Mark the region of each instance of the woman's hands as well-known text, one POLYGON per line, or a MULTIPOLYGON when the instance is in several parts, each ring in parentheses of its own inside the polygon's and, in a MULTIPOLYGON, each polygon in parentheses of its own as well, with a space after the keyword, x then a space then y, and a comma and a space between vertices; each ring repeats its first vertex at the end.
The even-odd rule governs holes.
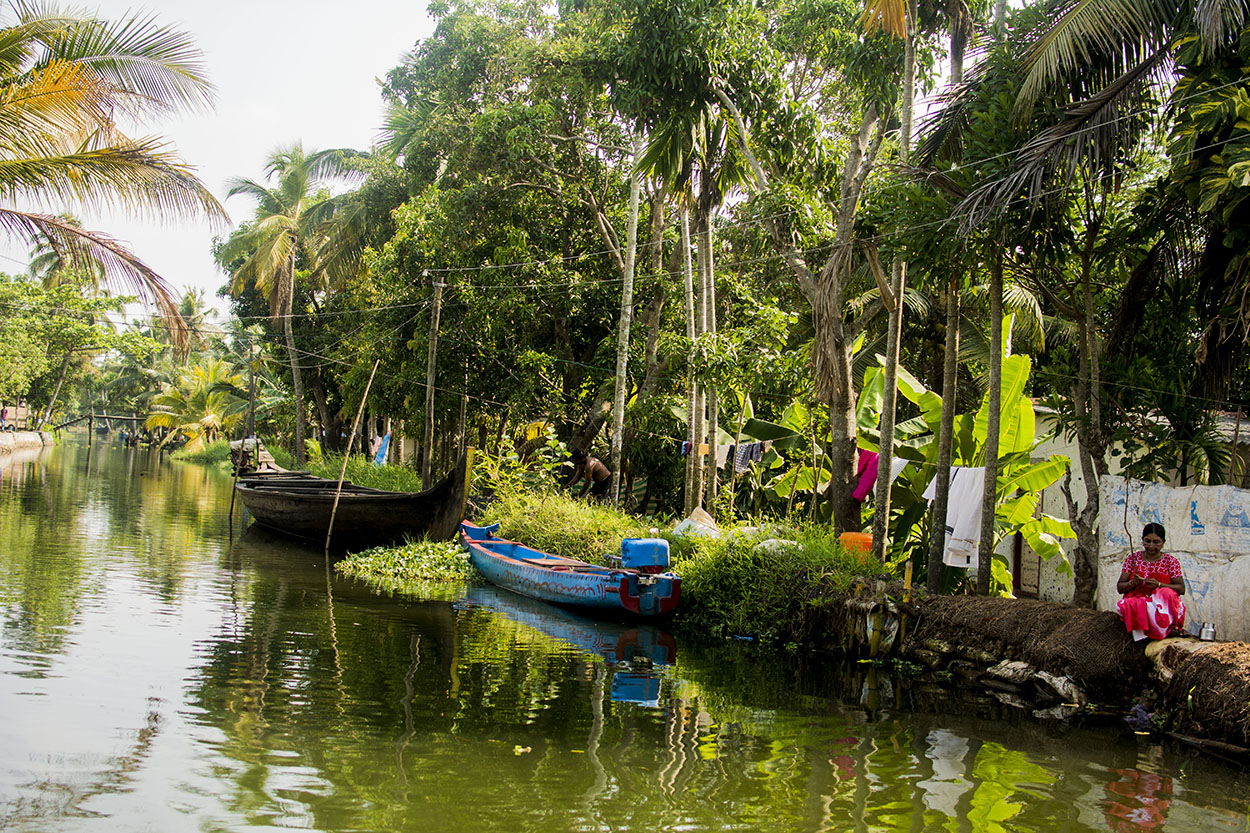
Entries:
POLYGON ((1177 589, 1173 584, 1166 585, 1154 578, 1133 574, 1123 573, 1117 584, 1117 592, 1122 594, 1142 589, 1152 593, 1162 586, 1168 586, 1177 589))

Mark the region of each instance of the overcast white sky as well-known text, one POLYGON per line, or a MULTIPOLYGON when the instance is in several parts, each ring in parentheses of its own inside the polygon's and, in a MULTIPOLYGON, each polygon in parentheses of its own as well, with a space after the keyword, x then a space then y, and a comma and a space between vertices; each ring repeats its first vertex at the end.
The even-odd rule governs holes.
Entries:
MULTIPOLYGON (((214 113, 178 116, 143 131, 166 136, 224 205, 235 223, 251 217, 255 205, 241 196, 225 202, 225 180, 236 175, 262 179, 264 160, 274 148, 300 140, 308 150, 335 147, 368 148, 375 139, 384 114, 377 83, 416 42, 433 32, 423 0, 301 0, 140 0, 88 0, 82 7, 98 9, 102 18, 117 19, 131 12, 153 12, 160 22, 191 32, 202 50, 210 79, 217 87, 218 103, 214 113)), ((180 291, 189 286, 205 289, 211 304, 225 309, 215 294, 225 279, 212 262, 210 248, 214 235, 228 232, 201 222, 162 226, 121 216, 92 216, 80 209, 73 209, 87 227, 109 233, 120 239, 180 291)), ((0 271, 15 273, 25 271, 27 247, 15 241, 0 248, 0 271)))

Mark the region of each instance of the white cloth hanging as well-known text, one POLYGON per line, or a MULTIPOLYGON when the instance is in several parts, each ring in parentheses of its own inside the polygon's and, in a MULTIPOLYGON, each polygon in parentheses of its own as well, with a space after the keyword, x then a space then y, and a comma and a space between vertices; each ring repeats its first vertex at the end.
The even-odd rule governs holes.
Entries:
MULTIPOLYGON (((944 563, 950 566, 964 568, 976 568, 979 564, 978 552, 984 491, 985 467, 961 467, 951 466, 946 525, 946 543, 943 558, 944 563)), ((936 477, 929 485, 922 497, 931 502, 936 498, 936 477)))

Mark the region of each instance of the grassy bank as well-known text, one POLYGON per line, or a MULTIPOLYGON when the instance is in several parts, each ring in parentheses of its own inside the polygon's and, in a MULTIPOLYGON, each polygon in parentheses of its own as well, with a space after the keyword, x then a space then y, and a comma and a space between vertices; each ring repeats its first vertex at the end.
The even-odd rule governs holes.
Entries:
MULTIPOLYGON (((392 491, 409 492, 422 491, 421 473, 416 469, 405 466, 374 466, 370 458, 364 455, 353 455, 348 458, 345 479, 359 485, 392 491)), ((339 456, 329 456, 308 463, 307 468, 313 475, 338 481, 343 468, 343 458, 339 456)))
POLYGON ((229 442, 225 440, 218 440, 194 449, 182 448, 171 454, 171 459, 186 462, 204 465, 215 465, 229 462, 229 442))

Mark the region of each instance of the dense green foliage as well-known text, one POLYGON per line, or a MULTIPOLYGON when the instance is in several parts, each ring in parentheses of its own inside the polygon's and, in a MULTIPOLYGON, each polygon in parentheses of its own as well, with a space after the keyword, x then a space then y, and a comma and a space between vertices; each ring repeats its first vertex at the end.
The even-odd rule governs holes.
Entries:
MULTIPOLYGON (((1250 56, 1250 0, 1196 3, 1033 1, 1002 5, 1003 20, 986 20, 987 5, 725 0, 590 0, 548 6, 494 0, 434 4, 434 28, 386 75, 381 90, 388 112, 381 145, 368 152, 303 150, 296 137, 277 137, 263 182, 241 178, 231 187, 256 199, 259 212, 217 245, 233 318, 217 331, 201 326, 187 349, 155 320, 135 322, 115 339, 84 335, 88 310, 29 282, 0 284, 0 302, 34 311, 18 325, 0 318, 0 342, 15 357, 0 390, 46 408, 63 388, 76 405, 151 416, 153 429, 193 442, 241 433, 255 403, 255 430, 333 479, 350 451, 349 480, 408 492, 421 486, 414 469, 425 455, 443 472, 470 446, 485 452, 475 491, 492 495, 506 534, 549 549, 597 559, 632 527, 667 526, 553 500, 570 449, 589 450, 620 475, 623 510, 667 522, 702 506, 731 528, 746 518, 865 529, 876 502, 851 500, 857 452, 881 448, 890 263, 908 269, 900 348, 901 383, 891 449, 914 463, 893 487, 888 568, 925 567, 934 520, 922 493, 936 473, 942 411, 957 414, 954 463, 979 465, 994 439, 986 415, 1001 416, 994 541, 1020 531, 1034 551, 1052 557, 1074 529, 1076 581, 1088 595, 1096 569, 1097 478, 1113 470, 1185 483, 1248 480, 1216 412, 1250 404, 1246 247, 1250 185, 1245 77, 1250 56), (1069 521, 1036 515, 1041 488, 1057 489, 1069 461, 1031 459, 1042 435, 1033 405, 1042 401, 1079 450, 1073 461, 1091 492, 1063 497, 1069 521), (914 154, 902 159, 903 73, 910 53, 917 62, 916 90, 943 92, 915 132, 914 154), (698 447, 770 440, 769 452, 741 471, 702 465, 698 447), (361 452, 383 432, 406 437, 404 465, 375 471, 361 452), (941 90, 946 36, 976 46, 961 82, 941 90), (986 377, 1004 356, 1006 399, 990 404, 986 377), (1003 317, 989 312, 1001 287, 1006 338, 990 343, 1003 317), (953 402, 943 392, 945 347, 951 347, 953 402), (625 404, 622 430, 608 428, 618 389, 625 404), (586 542, 566 530, 613 530, 586 542), (618 327, 628 318, 627 342, 618 356, 618 327), (358 413, 356 448, 345 447, 358 413)), ((180 316, 193 323, 203 300, 187 295, 180 316)), ((88 289, 98 269, 65 272, 88 289)), ((1006 561, 994 564, 999 587, 1009 587, 1006 561)), ((42 276, 54 246, 34 259, 42 276)))
MULTIPOLYGON (((674 571, 682 577, 682 601, 678 620, 683 628, 713 636, 745 636, 767 643, 802 633, 804 617, 811 608, 826 603, 828 594, 847 590, 857 578, 882 574, 884 567, 861 554, 844 550, 829 527, 776 528, 731 530, 722 538, 686 537, 648 528, 643 521, 613 509, 555 494, 516 489, 500 494, 485 512, 481 523, 500 523, 499 535, 549 553, 607 565, 606 555, 619 553, 623 538, 662 535, 670 540, 674 571)), ((337 571, 364 579, 388 591, 439 598, 454 594, 455 588, 438 589, 437 583, 475 581, 476 574, 453 542, 420 541, 359 552, 336 564, 337 571)))
POLYGON ((348 456, 345 473, 343 466, 343 456, 331 456, 309 461, 308 470, 314 475, 337 481, 341 475, 348 481, 363 486, 401 492, 416 492, 422 490, 421 476, 419 471, 409 467, 399 466, 374 466, 370 458, 362 455, 348 456))

